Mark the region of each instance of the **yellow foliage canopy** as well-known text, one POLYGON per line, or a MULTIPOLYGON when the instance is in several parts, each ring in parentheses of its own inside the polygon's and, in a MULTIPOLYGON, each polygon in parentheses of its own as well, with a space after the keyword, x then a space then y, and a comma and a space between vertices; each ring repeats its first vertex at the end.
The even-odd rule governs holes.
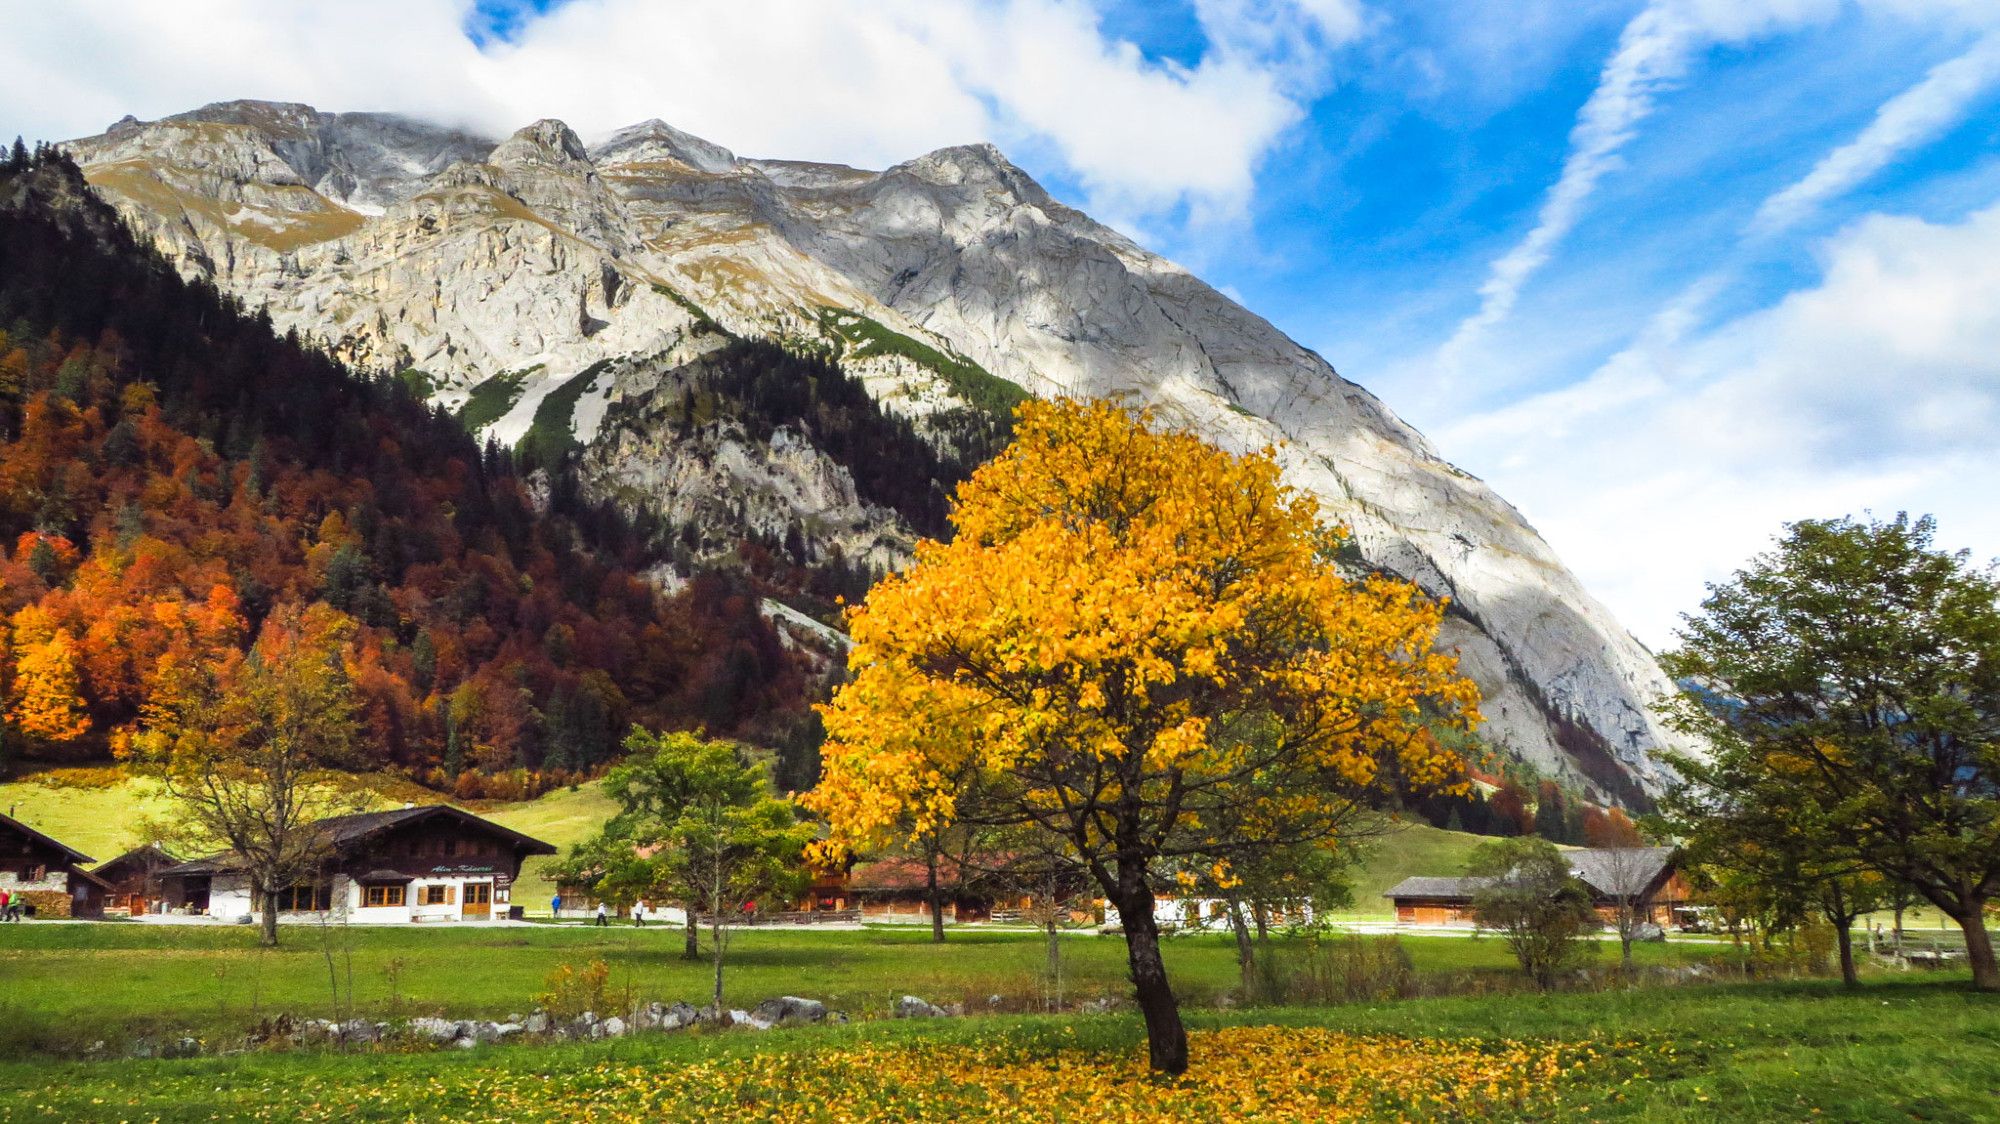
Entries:
POLYGON ((38 611, 29 606, 16 615, 15 630, 15 701, 9 716, 24 734, 52 742, 74 741, 89 730, 89 722, 80 694, 76 639, 65 629, 47 630, 38 626, 38 611))
POLYGON ((1330 824, 1361 792, 1401 784, 1432 789, 1462 783, 1462 763, 1429 734, 1434 727, 1476 723, 1477 688, 1457 674, 1455 656, 1432 648, 1444 609, 1409 583, 1378 576, 1350 579, 1333 562, 1342 531, 1320 526, 1316 501, 1284 485, 1270 452, 1233 456, 1189 434, 1157 431, 1152 416, 1108 403, 1061 401, 1023 405, 1012 446, 959 489, 953 540, 920 544, 913 567, 881 581, 851 614, 851 680, 825 708, 824 783, 806 799, 829 819, 837 845, 872 846, 950 821, 968 782, 1000 780, 1022 818, 1063 834, 1085 856, 1199 854, 1201 823, 1267 824, 1275 834, 1323 817, 1330 824))

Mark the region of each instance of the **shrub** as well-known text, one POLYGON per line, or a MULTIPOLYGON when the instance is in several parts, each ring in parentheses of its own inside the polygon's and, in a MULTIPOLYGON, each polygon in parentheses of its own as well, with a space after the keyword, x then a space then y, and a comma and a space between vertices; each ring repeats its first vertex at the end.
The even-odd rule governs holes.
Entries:
POLYGON ((1315 935, 1300 946, 1280 954, 1270 949, 1256 961, 1253 1002, 1268 1004, 1318 1004, 1382 1001, 1413 996, 1418 992, 1414 963, 1398 937, 1323 937, 1315 935))
POLYGON ((553 1017, 572 1020, 587 1011, 601 1012, 607 1009, 607 990, 609 970, 604 960, 596 959, 580 972, 567 962, 562 963, 545 978, 546 990, 535 997, 536 1005, 553 1017))

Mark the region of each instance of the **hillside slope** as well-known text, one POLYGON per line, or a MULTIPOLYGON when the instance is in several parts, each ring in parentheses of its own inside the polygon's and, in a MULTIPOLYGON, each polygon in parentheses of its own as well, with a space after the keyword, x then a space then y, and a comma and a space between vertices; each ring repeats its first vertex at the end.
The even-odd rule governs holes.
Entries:
POLYGON ((1649 708, 1669 686, 1652 658, 1579 584, 1521 515, 1328 363, 1193 276, 1056 200, 990 145, 943 149, 880 172, 738 156, 654 120, 587 145, 559 121, 539 121, 495 142, 380 114, 328 114, 300 105, 233 101, 69 143, 94 185, 177 262, 364 366, 410 372, 435 400, 503 442, 553 431, 573 446, 594 493, 687 523, 694 541, 729 541, 730 523, 795 544, 794 557, 894 564, 908 553, 910 514, 857 490, 868 450, 829 451, 813 424, 788 418, 761 437, 700 406, 720 335, 765 341, 837 364, 955 465, 977 462, 1020 394, 1125 395, 1231 449, 1279 444, 1289 477, 1355 531, 1356 565, 1392 570, 1454 600, 1447 635, 1487 694, 1488 739, 1544 771, 1629 800, 1664 783, 1652 750, 1674 741, 1649 708))
POLYGON ((0 461, 0 683, 5 683, 4 757, 99 760, 134 730, 183 664, 223 665, 245 653, 265 620, 281 608, 322 602, 343 615, 355 637, 346 655, 365 730, 356 770, 394 768, 478 793, 506 785, 463 782, 461 774, 589 770, 615 755, 631 722, 749 735, 780 729, 803 704, 805 673, 740 576, 700 573, 673 594, 645 580, 654 538, 606 505, 586 501, 561 467, 527 479, 395 380, 359 377, 173 269, 133 239, 65 158, 0 169, 0 461))

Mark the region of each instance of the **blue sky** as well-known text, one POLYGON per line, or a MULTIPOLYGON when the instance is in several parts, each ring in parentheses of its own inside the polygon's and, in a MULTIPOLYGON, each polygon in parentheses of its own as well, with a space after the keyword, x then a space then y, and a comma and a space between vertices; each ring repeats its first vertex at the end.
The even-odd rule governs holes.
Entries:
POLYGON ((126 112, 152 117, 230 96, 290 98, 333 109, 393 109, 505 131, 540 116, 561 116, 587 135, 656 115, 748 155, 783 155, 879 166, 946 144, 991 139, 1056 193, 1181 262, 1324 355, 1430 436, 1445 456, 1493 483, 1644 641, 1669 643, 1675 618, 1793 517, 1934 510, 1945 541, 2000 555, 2000 508, 1989 485, 2000 452, 2000 0, 1167 0, 359 0, 320 6, 186 0, 169 15, 145 0, 77 0, 23 13, 0 57, 0 109, 33 136, 88 134, 126 112))

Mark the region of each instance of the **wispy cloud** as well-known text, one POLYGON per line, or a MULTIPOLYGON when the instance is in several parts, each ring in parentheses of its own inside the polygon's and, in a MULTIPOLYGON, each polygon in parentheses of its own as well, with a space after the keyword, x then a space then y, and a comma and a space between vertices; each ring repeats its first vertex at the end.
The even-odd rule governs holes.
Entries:
POLYGON ((1621 153, 1638 134, 1640 125, 1656 110, 1660 96, 1682 82, 1696 53, 1712 43, 1745 40, 1826 15, 1836 6, 1829 0, 1657 0, 1628 22, 1572 128, 1568 152, 1557 180, 1544 197, 1529 234, 1490 264, 1477 310, 1460 322, 1437 354, 1438 373, 1448 382, 1458 377, 1489 330, 1510 317, 1526 285, 1549 261, 1577 224, 1601 181, 1623 165, 1621 153))
POLYGON ((1961 120, 1979 98, 2000 81, 2000 33, 1982 37, 1972 49, 1932 68, 1922 81, 1881 105, 1870 124, 1852 141, 1831 151, 1798 181, 1765 200, 1749 227, 1753 235, 1770 236, 1796 224, 1825 202, 1851 190, 1912 147, 1933 138, 1961 120))
POLYGON ((1570 136, 1570 150, 1556 184, 1547 192, 1530 234, 1491 264, 1488 278, 1479 289, 1480 307, 1462 322, 1442 350, 1441 358, 1447 369, 1456 367, 1480 333, 1510 316, 1525 283, 1548 262, 1559 242, 1573 229, 1600 180, 1619 165, 1618 152, 1632 139, 1639 124, 1654 111, 1656 96, 1684 74, 1695 27, 1676 7, 1656 6, 1643 11, 1626 26, 1590 97, 1581 110, 1570 136))

